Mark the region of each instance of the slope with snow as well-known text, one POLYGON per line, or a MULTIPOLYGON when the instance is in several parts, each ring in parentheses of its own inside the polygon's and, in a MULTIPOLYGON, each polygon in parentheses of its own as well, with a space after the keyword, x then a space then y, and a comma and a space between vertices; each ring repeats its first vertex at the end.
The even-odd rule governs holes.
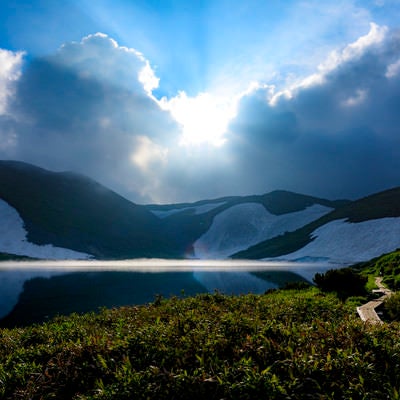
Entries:
POLYGON ((160 218, 165 218, 178 213, 185 211, 192 211, 193 215, 197 215, 205 213, 210 211, 226 203, 224 202, 219 202, 215 203, 208 203, 196 206, 192 206, 181 208, 175 208, 167 210, 155 210, 149 209, 153 214, 160 218))
POLYGON ((243 203, 231 207, 216 215, 211 226, 208 231, 199 238, 194 244, 194 256, 198 258, 225 258, 239 251, 244 250, 253 245, 268 239, 282 234, 288 231, 293 231, 318 218, 331 211, 331 208, 316 204, 301 211, 279 215, 272 214, 265 209, 265 207, 258 203, 243 203))
POLYGON ((400 248, 400 217, 392 217, 365 221, 357 223, 352 223, 348 222, 344 219, 336 220, 326 224, 315 230, 312 235, 313 241, 299 250, 281 257, 280 259, 295 261, 308 260, 320 260, 324 259, 331 262, 342 264, 349 264, 369 260, 373 258, 400 248))
POLYGON ((0 199, 0 252, 3 252, 12 254, 44 259, 86 259, 92 257, 88 254, 78 252, 68 249, 52 246, 54 245, 37 245, 27 241, 27 233, 24 227, 23 221, 17 211, 7 203, 0 199))

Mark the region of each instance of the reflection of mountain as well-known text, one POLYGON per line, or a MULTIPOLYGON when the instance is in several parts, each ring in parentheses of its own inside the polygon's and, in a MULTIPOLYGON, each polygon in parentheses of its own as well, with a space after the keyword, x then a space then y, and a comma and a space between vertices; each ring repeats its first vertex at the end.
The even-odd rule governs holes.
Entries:
POLYGON ((270 258, 279 257, 292 260, 311 260, 320 259, 347 262, 365 260, 400 247, 400 188, 389 190, 355 201, 331 201, 284 191, 277 191, 258 196, 228 197, 191 203, 164 205, 136 205, 88 178, 72 173, 55 173, 20 162, 0 161, 0 207, 1 228, 0 243, 0 252, 42 258, 83 258, 88 257, 117 259, 145 257, 180 258, 188 257, 201 258, 270 258))
POLYGON ((166 297, 183 295, 190 296, 197 294, 217 291, 228 294, 264 293, 266 290, 284 285, 287 282, 303 280, 300 276, 288 271, 273 271, 252 273, 246 272, 213 272, 209 271, 201 272, 153 272, 147 273, 131 271, 99 271, 73 272, 59 271, 55 269, 45 272, 24 270, 20 271, 6 271, 10 287, 9 298, 4 299, 4 308, 0 307, 0 327, 10 327, 44 321, 58 314, 65 315, 75 312, 85 312, 96 311, 101 307, 108 308, 127 305, 143 304, 153 302, 158 295, 166 297))

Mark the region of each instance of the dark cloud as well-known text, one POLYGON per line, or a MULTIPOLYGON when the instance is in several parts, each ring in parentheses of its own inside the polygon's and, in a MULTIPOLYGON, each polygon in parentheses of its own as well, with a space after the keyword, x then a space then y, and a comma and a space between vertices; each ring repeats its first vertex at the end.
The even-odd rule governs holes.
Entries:
MULTIPOLYGON (((57 54, 50 57, 31 60, 17 84, 14 99, 9 106, 14 116, 14 128, 16 145, 13 150, 14 157, 54 170, 72 170, 86 174, 129 196, 138 198, 142 187, 148 176, 148 171, 143 170, 144 164, 136 165, 133 159, 138 150, 139 138, 147 137, 149 146, 163 147, 168 145, 170 140, 176 140, 177 127, 169 114, 161 109, 155 101, 149 97, 138 77, 146 62, 138 53, 119 47, 110 39, 104 36, 90 36, 82 42, 63 46, 57 54)), ((158 154, 148 154, 147 163, 151 163, 150 157, 158 154)))
POLYGON ((54 170, 73 170, 88 175, 137 202, 163 202, 186 201, 229 195, 260 193, 276 189, 285 189, 332 198, 357 197, 400 184, 400 68, 395 67, 399 61, 400 37, 392 32, 386 39, 361 51, 350 49, 356 55, 343 57, 332 67, 290 89, 290 95, 278 95, 271 103, 271 87, 259 88, 241 98, 236 118, 231 122, 226 143, 220 147, 205 144, 195 148, 179 147, 180 128, 172 118, 149 94, 155 78, 145 81, 140 74, 149 65, 142 55, 133 50, 120 47, 111 39, 102 35, 91 36, 78 43, 64 45, 54 56, 32 60, 26 65, 14 91, 13 100, 8 103, 9 114, 0 116, 0 157, 21 159, 54 170))
POLYGON ((324 76, 322 83, 293 89, 292 97, 280 96, 273 106, 268 101, 268 88, 252 93, 241 100, 238 116, 230 126, 232 140, 230 146, 243 181, 250 187, 267 190, 282 188, 332 197, 356 197, 400 184, 400 113, 395 110, 400 110, 400 75, 387 77, 388 66, 398 60, 398 38, 394 35, 381 45, 365 52, 362 56, 342 63, 324 76))

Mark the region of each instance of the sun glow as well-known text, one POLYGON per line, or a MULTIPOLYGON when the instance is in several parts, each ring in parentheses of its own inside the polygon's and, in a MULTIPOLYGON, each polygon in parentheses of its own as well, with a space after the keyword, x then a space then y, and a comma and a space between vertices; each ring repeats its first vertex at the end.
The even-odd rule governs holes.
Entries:
POLYGON ((227 132, 229 121, 235 117, 236 113, 237 98, 231 98, 221 97, 208 93, 201 93, 195 97, 188 97, 185 92, 180 92, 177 96, 169 100, 165 98, 161 99, 160 103, 162 108, 169 111, 182 128, 182 136, 180 141, 180 145, 187 146, 205 144, 210 144, 218 147, 223 145, 226 140, 224 136, 227 132))

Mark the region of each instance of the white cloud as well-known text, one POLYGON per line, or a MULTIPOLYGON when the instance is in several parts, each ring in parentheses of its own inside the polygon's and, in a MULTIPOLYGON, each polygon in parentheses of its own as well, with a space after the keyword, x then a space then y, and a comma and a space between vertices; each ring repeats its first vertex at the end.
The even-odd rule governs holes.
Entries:
POLYGON ((138 80, 142 83, 144 88, 146 92, 149 96, 152 96, 152 91, 157 88, 158 88, 159 84, 159 79, 155 74, 148 61, 146 59, 145 64, 145 65, 139 73, 138 80))
POLYGON ((25 52, 13 52, 8 50, 0 49, 0 115, 7 113, 7 105, 9 98, 14 92, 14 84, 19 78, 21 74, 21 69, 24 53, 25 52))
POLYGON ((386 26, 380 26, 374 23, 370 23, 370 30, 367 35, 362 36, 354 42, 345 47, 342 52, 337 55, 333 54, 333 57, 326 64, 321 66, 321 70, 324 71, 324 70, 328 71, 332 70, 336 68, 341 64, 345 62, 359 58, 364 54, 366 50, 375 45, 381 43, 385 39, 388 29, 386 26))
POLYGON ((79 71, 79 76, 84 79, 97 79, 126 88, 130 87, 133 88, 139 83, 147 94, 150 95, 152 90, 158 87, 158 79, 152 69, 148 60, 138 50, 119 45, 116 41, 105 34, 99 32, 85 37, 79 42, 72 42, 62 45, 54 58, 56 62, 79 71))
POLYGON ((400 72, 400 59, 393 63, 388 65, 385 76, 389 79, 397 76, 400 72))
POLYGON ((385 26, 380 26, 374 23, 370 23, 370 30, 366 35, 362 36, 352 43, 346 46, 340 51, 336 50, 331 52, 323 63, 318 66, 318 71, 304 78, 300 78, 289 87, 279 91, 270 98, 270 104, 275 105, 280 98, 283 97, 287 99, 294 97, 295 93, 302 89, 306 89, 315 86, 324 84, 329 73, 330 73, 346 63, 360 59, 370 48, 383 42, 389 29, 385 26))
POLYGON ((358 89, 353 96, 351 96, 348 98, 343 102, 342 103, 343 106, 351 107, 356 106, 362 103, 366 100, 368 92, 367 91, 367 90, 358 89))

